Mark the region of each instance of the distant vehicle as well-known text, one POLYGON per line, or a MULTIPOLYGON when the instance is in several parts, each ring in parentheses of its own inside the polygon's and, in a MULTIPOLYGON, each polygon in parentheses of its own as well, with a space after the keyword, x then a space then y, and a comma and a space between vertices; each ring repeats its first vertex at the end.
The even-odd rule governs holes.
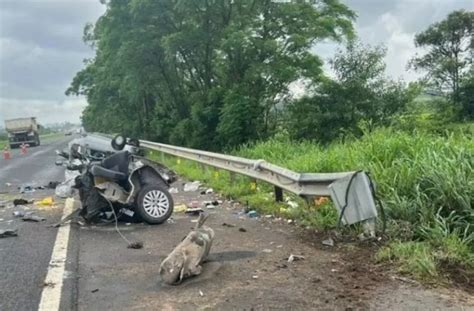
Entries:
POLYGON ((28 118, 20 118, 5 120, 5 128, 8 134, 9 144, 11 148, 19 147, 23 143, 28 144, 31 146, 40 146, 40 140, 38 130, 39 130, 39 126, 36 121, 36 117, 30 117, 28 118))

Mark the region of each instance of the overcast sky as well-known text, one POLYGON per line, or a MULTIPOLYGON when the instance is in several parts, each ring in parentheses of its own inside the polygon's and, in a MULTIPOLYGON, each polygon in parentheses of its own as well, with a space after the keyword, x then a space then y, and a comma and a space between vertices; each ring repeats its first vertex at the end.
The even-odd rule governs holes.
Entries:
MULTIPOLYGON (((27 116, 36 116, 41 124, 67 121, 78 122, 82 110, 86 104, 85 98, 65 97, 64 92, 75 73, 83 67, 83 59, 93 56, 91 49, 82 43, 82 33, 85 23, 95 21, 105 10, 98 0, 0 0, 0 123, 9 118, 27 116)), ((414 34, 421 31, 433 22, 441 20, 451 11, 463 8, 469 10, 474 10, 474 0, 342 0, 356 11, 359 16, 355 25, 358 34, 363 42, 371 44, 384 44, 388 50, 386 59, 388 75, 410 81, 418 78, 415 73, 406 71, 407 61, 415 54, 413 42, 414 34)), ((316 49, 317 53, 325 59, 330 58, 335 50, 334 44, 319 44, 316 49)))

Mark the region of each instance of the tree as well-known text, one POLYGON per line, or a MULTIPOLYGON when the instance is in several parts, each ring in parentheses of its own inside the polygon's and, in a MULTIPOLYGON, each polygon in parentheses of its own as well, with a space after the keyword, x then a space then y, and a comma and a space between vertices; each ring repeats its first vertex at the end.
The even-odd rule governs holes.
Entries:
POLYGON ((95 24, 86 26, 84 39, 97 53, 74 78, 66 93, 73 95, 86 95, 88 103, 82 117, 86 128, 97 131, 112 132, 124 131, 128 134, 171 143, 209 149, 232 147, 248 141, 266 138, 273 133, 275 126, 275 108, 289 92, 288 86, 293 82, 303 78, 318 82, 322 73, 322 61, 309 51, 315 42, 328 39, 342 41, 353 36, 352 21, 356 14, 336 0, 301 1, 297 3, 281 3, 269 0, 202 0, 110 0, 106 2, 107 10, 95 24))
POLYGON ((364 130, 372 130, 375 126, 386 125, 390 124, 392 116, 404 109, 406 103, 412 99, 413 94, 406 89, 403 83, 390 80, 384 77, 385 65, 384 61, 385 49, 381 47, 375 47, 365 46, 359 43, 348 44, 346 51, 339 51, 330 62, 332 68, 336 76, 335 80, 327 79, 316 86, 312 95, 303 98, 289 105, 288 110, 288 129, 292 137, 299 139, 314 139, 324 143, 328 142, 342 135, 349 134, 357 136, 362 135, 364 130))
POLYGON ((415 36, 415 46, 427 50, 424 55, 413 58, 410 65, 415 69, 426 72, 425 79, 434 86, 440 90, 449 94, 454 103, 459 104, 461 83, 471 68, 474 54, 474 12, 461 10, 450 13, 445 20, 433 24, 424 31, 415 36))

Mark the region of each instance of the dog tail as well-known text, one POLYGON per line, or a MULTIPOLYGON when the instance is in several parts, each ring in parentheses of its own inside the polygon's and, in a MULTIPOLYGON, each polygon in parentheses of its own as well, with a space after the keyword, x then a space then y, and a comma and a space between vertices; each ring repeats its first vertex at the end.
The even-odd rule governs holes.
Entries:
POLYGON ((201 228, 206 220, 208 219, 209 215, 210 214, 204 213, 200 213, 196 226, 195 230, 196 229, 197 229, 201 228))

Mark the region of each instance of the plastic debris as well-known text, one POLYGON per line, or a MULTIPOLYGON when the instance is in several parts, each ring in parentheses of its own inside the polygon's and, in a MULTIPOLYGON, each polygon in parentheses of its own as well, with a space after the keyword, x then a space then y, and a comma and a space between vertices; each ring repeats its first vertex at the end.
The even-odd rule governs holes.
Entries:
POLYGON ((258 275, 254 275, 253 274, 252 279, 258 279, 258 275))
POLYGON ((42 217, 33 215, 26 215, 22 217, 23 222, 24 221, 33 222, 38 222, 45 221, 46 219, 42 217))
POLYGON ((13 214, 14 217, 20 217, 18 218, 23 217, 27 214, 23 211, 14 211, 13 214))
POLYGON ((175 220, 172 218, 168 218, 167 221, 167 223, 171 224, 175 223, 175 220))
POLYGON ((240 229, 239 227, 239 232, 247 232, 247 230, 245 228, 241 227, 240 229))
POLYGON ((250 218, 255 218, 259 216, 257 212, 253 210, 251 211, 249 211, 246 215, 250 218))
POLYGON ((10 187, 13 185, 11 183, 7 182, 5 184, 6 187, 10 187))
POLYGON ((304 256, 291 254, 290 255, 288 258, 288 262, 291 263, 295 261, 304 260, 305 258, 304 256))
POLYGON ((263 249, 262 252, 265 253, 271 253, 274 252, 270 249, 263 249))
POLYGON ((286 200, 287 205, 292 208, 297 208, 299 205, 295 202, 291 200, 288 197, 286 200))
POLYGON ((199 182, 201 181, 193 181, 195 182, 186 183, 183 190, 186 192, 196 191, 198 190, 201 183, 199 182))
POLYGON ((173 211, 177 213, 185 212, 187 210, 187 206, 184 204, 180 204, 175 206, 174 207, 173 211))
POLYGON ((173 194, 177 194, 179 191, 178 192, 178 188, 174 187, 171 187, 170 189, 169 187, 169 193, 173 194))
POLYGON ((215 191, 211 188, 208 188, 205 192, 207 194, 211 194, 215 191))
POLYGON ((13 237, 18 236, 17 229, 8 229, 4 230, 0 230, 0 238, 13 237))
POLYGON ((199 294, 202 298, 204 295, 204 293, 200 290, 199 289, 199 294))
POLYGON ((53 197, 49 196, 51 197, 47 197, 36 203, 39 205, 48 206, 50 206, 54 204, 54 200, 53 197))
POLYGON ((332 238, 328 238, 328 239, 322 241, 322 243, 323 245, 333 247, 334 245, 334 240, 332 238))
POLYGON ((227 223, 223 223, 222 226, 229 227, 235 227, 235 225, 233 224, 227 223))

